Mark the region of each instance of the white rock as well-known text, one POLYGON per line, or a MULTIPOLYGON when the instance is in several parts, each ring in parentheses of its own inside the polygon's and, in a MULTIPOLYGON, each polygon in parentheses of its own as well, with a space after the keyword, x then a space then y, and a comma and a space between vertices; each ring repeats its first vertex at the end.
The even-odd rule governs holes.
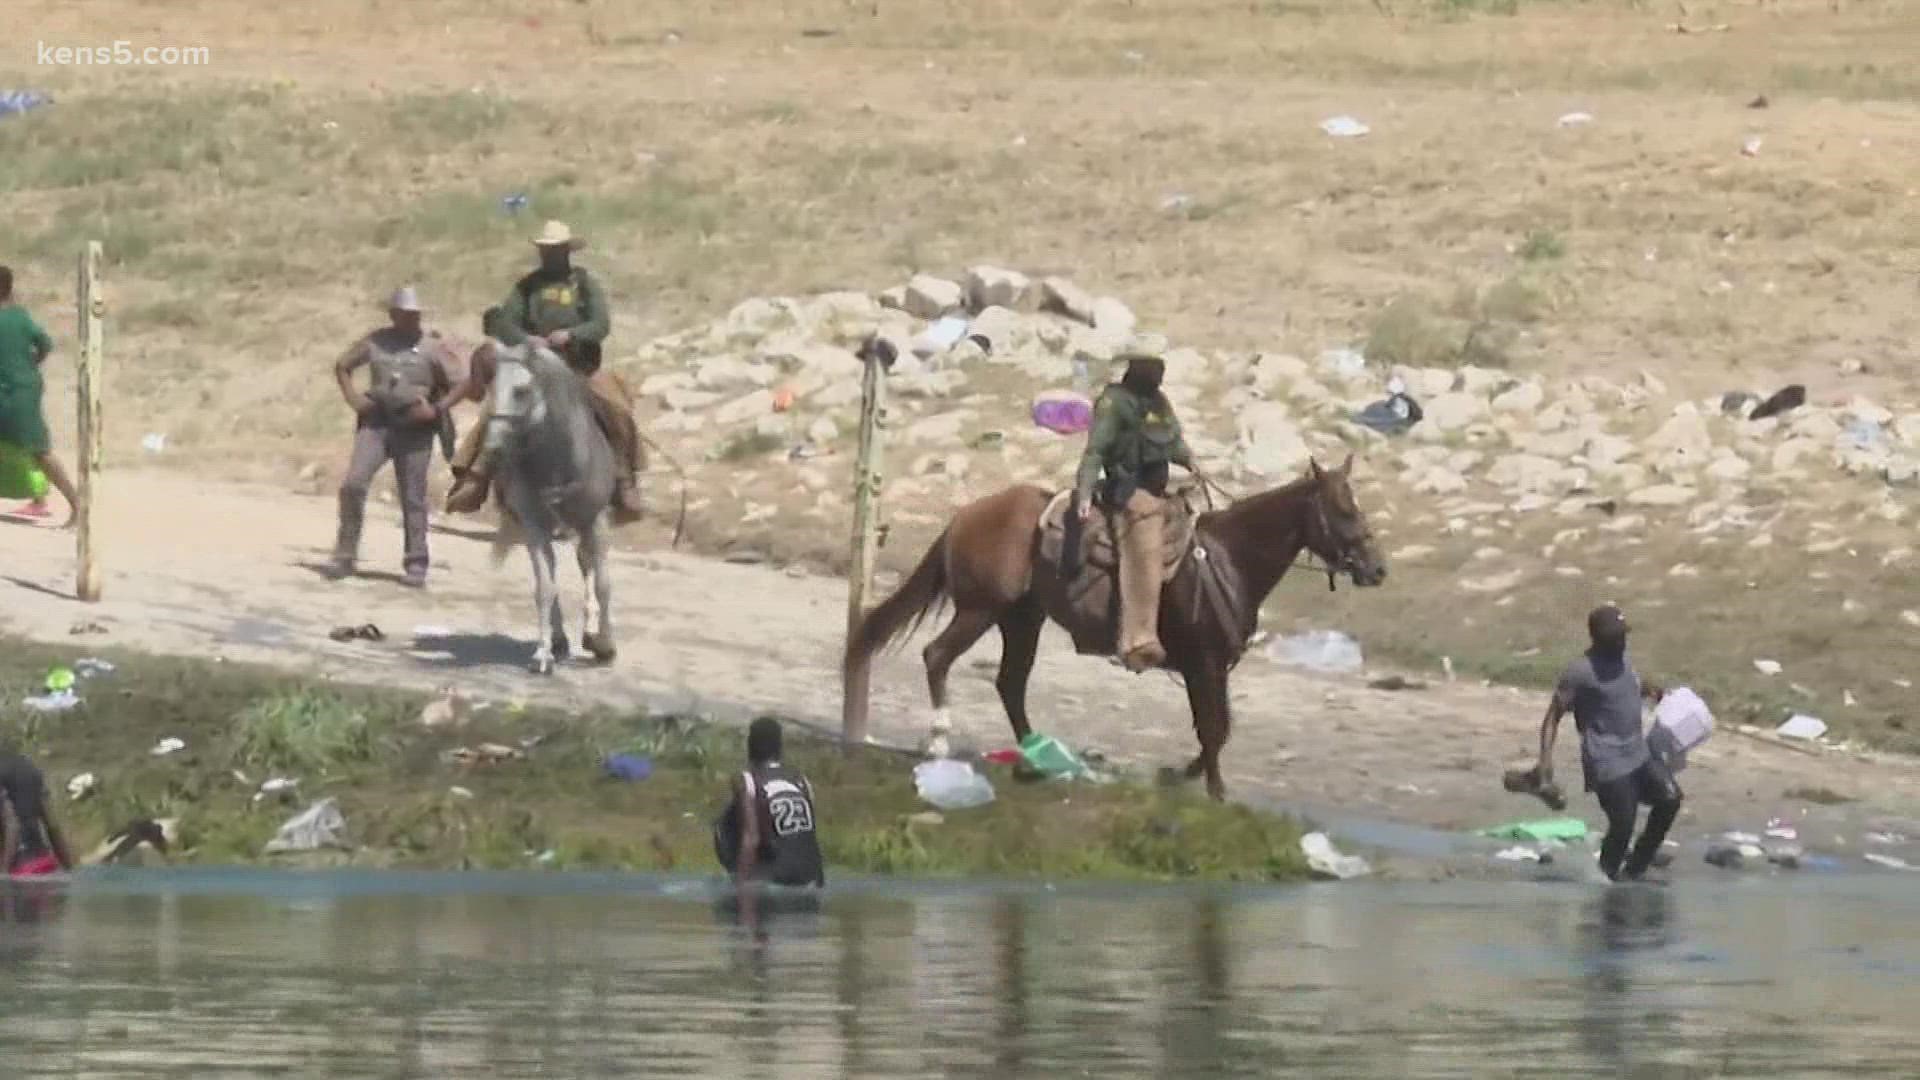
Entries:
POLYGON ((1413 482, 1413 490, 1419 494, 1447 495, 1464 491, 1468 485, 1464 477, 1442 466, 1437 466, 1429 469, 1413 482))
POLYGON ((1532 418, 1536 432, 1556 432, 1568 426, 1572 419, 1573 413, 1564 402, 1556 401, 1537 411, 1532 418))
POLYGON ((1743 479, 1751 472, 1751 465, 1741 457, 1730 453, 1725 453, 1716 459, 1706 469, 1707 475, 1716 479, 1728 481, 1735 481, 1743 479))
POLYGON ((1032 346, 1036 340, 1033 332, 1019 314, 1005 306, 987 306, 973 318, 967 329, 968 338, 985 339, 990 356, 997 362, 1013 362, 1021 351, 1032 346))
POLYGON ((1407 368, 1395 367, 1391 374, 1399 378, 1407 385, 1407 392, 1422 402, 1450 392, 1455 388, 1457 378, 1452 370, 1437 368, 1407 368))
POLYGON ((841 291, 818 295, 803 302, 800 307, 799 320, 815 337, 840 341, 855 340, 872 331, 882 318, 882 309, 879 301, 862 292, 841 291))
POLYGON ((1676 407, 1672 415, 1645 443, 1650 449, 1659 450, 1678 451, 1703 460, 1712 450, 1712 438, 1705 419, 1690 401, 1676 407))
POLYGON ((1239 418, 1240 465, 1258 476, 1271 477, 1290 475, 1303 467, 1311 455, 1311 450, 1302 438, 1289 410, 1280 403, 1262 402, 1249 407, 1239 418))
POLYGON ((1579 456, 1587 445, 1588 437, 1577 431, 1564 431, 1548 434, 1526 434, 1515 436, 1512 440, 1513 447, 1521 453, 1563 461, 1579 456))
POLYGON ((1567 482, 1569 471, 1566 466, 1553 459, 1525 454, 1514 454, 1500 458, 1489 468, 1486 479, 1491 483, 1508 490, 1520 493, 1563 493, 1573 486, 1567 482))
POLYGON ((1545 398, 1545 391, 1540 384, 1533 382, 1525 382, 1496 396, 1492 402, 1493 411, 1505 413, 1533 413, 1541 407, 1545 398))
POLYGON ((1041 281, 1040 288, 1043 308, 1066 316, 1089 326, 1093 325, 1095 300, 1090 294, 1066 279, 1058 277, 1049 277, 1041 281))
POLYGON ((1809 456, 1820 452, 1822 445, 1819 441, 1809 437, 1795 437, 1782 442, 1775 447, 1771 456, 1771 468, 1777 472, 1793 469, 1809 456))
POLYGON ((906 306, 906 288, 902 286, 895 286, 884 290, 876 296, 876 300, 883 309, 891 310, 904 311, 906 306))
POLYGON ((1459 581, 1459 588, 1463 591, 1479 594, 1506 592, 1514 588, 1524 579, 1526 570, 1517 568, 1505 573, 1477 579, 1464 579, 1459 581))
POLYGON ((919 274, 910 279, 907 286, 904 301, 905 310, 920 318, 935 319, 961 309, 964 304, 964 292, 959 283, 925 274, 919 274))
POLYGON ((665 371, 650 375, 641 381, 637 389, 639 394, 646 397, 659 396, 669 389, 678 387, 685 388, 694 386, 694 377, 691 372, 679 371, 665 371))
POLYGON ((1830 445, 1843 431, 1842 425, 1828 410, 1804 407, 1788 414, 1787 427, 1793 434, 1813 439, 1824 445, 1830 445))
POLYGON ((1098 330, 1126 334, 1131 334, 1137 325, 1137 319, 1133 312, 1121 301, 1112 297, 1102 297, 1093 304, 1091 323, 1098 330))
POLYGON ((931 416, 917 421, 907 427, 904 433, 906 440, 913 443, 959 443, 962 433, 973 418, 973 414, 965 409, 953 412, 931 416))
POLYGON ((1411 562, 1420 560, 1436 551, 1433 547, 1425 545, 1409 545, 1389 554, 1389 562, 1411 562))
POLYGON ((1027 305, 1032 289, 1030 280, 1020 272, 989 266, 977 266, 968 270, 966 290, 969 307, 976 312, 989 308, 1023 309, 1027 305))
POLYGON ((1596 468, 1620 464, 1633 454, 1635 447, 1632 441, 1622 437, 1603 434, 1590 436, 1585 445, 1584 456, 1588 464, 1596 468))
POLYGON ((1440 432, 1451 432, 1461 430, 1486 415, 1488 406, 1484 398, 1466 392, 1451 392, 1437 397, 1424 406, 1424 425, 1440 432))
POLYGON ((1484 398, 1491 396, 1513 380, 1512 376, 1502 371, 1469 365, 1458 368, 1456 375, 1456 384, 1464 392, 1484 398))
POLYGON ((722 355, 705 358, 695 364, 695 380, 698 387, 708 390, 732 390, 750 386, 758 387, 771 385, 777 373, 771 365, 755 363, 733 356, 722 355))
POLYGON ((1627 502, 1634 505, 1649 506, 1677 506, 1693 501, 1698 493, 1692 488, 1671 484, 1642 487, 1627 494, 1627 502))
POLYGON ((680 386, 673 386, 664 391, 660 396, 664 406, 674 412, 684 412, 706 408, 718 401, 721 397, 717 393, 680 386))
POLYGON ((1213 367, 1207 356, 1194 349, 1182 347, 1167 351, 1164 356, 1166 370, 1164 381, 1170 392, 1175 388, 1194 388, 1206 381, 1213 367))
POLYGON ((839 434, 839 425, 832 417, 821 417, 814 420, 807 428, 807 437, 810 442, 817 444, 826 444, 835 440, 839 434))
POLYGON ((770 390, 760 389, 721 405, 713 415, 714 422, 724 427, 759 419, 771 413, 774 397, 770 390))
POLYGON ((777 330, 793 326, 797 322, 798 306, 792 300, 781 298, 774 299, 754 298, 742 302, 729 311, 722 325, 724 333, 735 340, 763 338, 777 330))

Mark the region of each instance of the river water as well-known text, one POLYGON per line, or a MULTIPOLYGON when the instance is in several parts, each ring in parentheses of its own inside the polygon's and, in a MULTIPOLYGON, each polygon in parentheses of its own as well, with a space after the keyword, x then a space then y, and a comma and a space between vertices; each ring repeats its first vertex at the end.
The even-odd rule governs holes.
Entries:
POLYGON ((57 890, 14 888, 0 897, 0 1074, 9 1077, 858 1077, 992 1076, 1638 1077, 1914 1075, 1920 1064, 1920 880, 1903 875, 1832 875, 1687 881, 1666 888, 1559 883, 1337 884, 1254 890, 839 883, 819 904, 769 903, 751 928, 702 881, 583 875, 434 875, 165 871, 101 872, 57 890))

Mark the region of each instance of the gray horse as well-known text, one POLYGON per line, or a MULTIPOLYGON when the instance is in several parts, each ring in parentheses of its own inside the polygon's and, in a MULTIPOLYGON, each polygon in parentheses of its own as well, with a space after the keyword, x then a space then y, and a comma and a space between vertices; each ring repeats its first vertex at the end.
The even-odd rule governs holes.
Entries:
POLYGON ((486 446, 495 459, 497 489, 532 558, 539 635, 530 670, 539 675, 551 675, 556 659, 565 660, 570 652, 557 590, 555 542, 570 533, 575 539, 579 566, 586 584, 582 647, 601 663, 616 656, 610 609, 611 583, 607 565, 607 514, 615 483, 615 466, 610 445, 593 417, 586 381, 543 345, 496 348, 497 366, 486 446))

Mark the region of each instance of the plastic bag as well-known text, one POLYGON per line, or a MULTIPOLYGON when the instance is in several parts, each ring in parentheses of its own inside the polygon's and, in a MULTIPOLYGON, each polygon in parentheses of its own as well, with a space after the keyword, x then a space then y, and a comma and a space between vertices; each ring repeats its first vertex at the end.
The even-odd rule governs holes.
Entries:
POLYGON ((994 799, 993 788, 987 779, 974 771, 969 763, 949 759, 921 762, 914 769, 915 788, 921 798, 940 810, 958 810, 983 805, 994 799))
POLYGON ((334 798, 326 798, 314 804, 282 825, 276 837, 265 845, 265 853, 270 854, 316 850, 323 847, 346 847, 339 834, 345 827, 345 822, 334 798))
POLYGON ((1068 748, 1056 739, 1036 732, 1031 732, 1020 743, 1020 758, 1027 767, 1047 777, 1072 777, 1084 774, 1088 771, 1087 766, 1068 748))
POLYGON ((1068 391, 1046 391, 1036 396, 1032 406, 1032 417, 1035 425, 1058 434, 1068 435, 1086 432, 1091 427, 1092 403, 1084 394, 1068 391))
POLYGON ((1348 672, 1360 670, 1363 663, 1361 647, 1355 639, 1339 631, 1312 631, 1307 633, 1276 639, 1267 649, 1268 656, 1277 662, 1324 672, 1348 672))
POLYGON ((49 489, 49 481, 31 454, 15 444, 0 439, 0 498, 37 500, 44 497, 49 489))
POLYGON ((1514 822, 1482 830, 1479 835, 1505 839, 1540 841, 1555 840, 1583 840, 1588 834, 1587 822, 1578 818, 1556 818, 1514 822))

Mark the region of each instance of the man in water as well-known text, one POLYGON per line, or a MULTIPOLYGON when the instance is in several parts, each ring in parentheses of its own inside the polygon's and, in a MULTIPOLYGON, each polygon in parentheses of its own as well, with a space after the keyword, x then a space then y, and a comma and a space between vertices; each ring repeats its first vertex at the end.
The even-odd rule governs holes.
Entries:
POLYGON ((823 862, 816 834, 816 816, 811 785, 805 777, 781 765, 783 733, 778 721, 768 716, 753 720, 747 736, 748 769, 733 778, 729 806, 715 826, 716 852, 723 867, 733 873, 737 884, 743 888, 753 882, 769 882, 786 886, 825 886, 823 862))
POLYGON ((380 468, 392 461, 398 486, 404 533, 403 580, 409 587, 424 587, 429 569, 427 484, 433 449, 456 396, 450 350, 438 333, 424 330, 422 308, 414 288, 396 290, 389 302, 389 325, 360 337, 336 362, 334 371, 342 396, 356 415, 355 437, 349 465, 340 490, 336 543, 327 576, 340 579, 352 573, 358 556, 369 485, 380 468), (368 389, 362 393, 354 384, 354 373, 364 366, 370 370, 368 389))
POLYGON ((29 758, 9 750, 0 750, 0 803, 4 803, 4 820, 0 822, 0 863, 11 877, 45 876, 69 870, 75 865, 63 835, 50 815, 44 775, 29 758))
POLYGON ((1104 389, 1095 406, 1089 440, 1077 473, 1074 504, 1083 522, 1092 515, 1097 482, 1100 507, 1106 512, 1120 555, 1120 611, 1119 656, 1128 669, 1137 673, 1158 667, 1167 657, 1156 632, 1162 583, 1165 499, 1170 463, 1194 472, 1193 459, 1175 412, 1160 388, 1165 372, 1165 360, 1153 352, 1133 351, 1120 357, 1128 363, 1121 381, 1104 389))
MULTIPOLYGON (((24 308, 13 300, 14 275, 10 267, 0 266, 0 440, 14 445, 31 457, 50 483, 67 500, 70 514, 65 524, 70 527, 77 518, 79 499, 78 491, 61 461, 54 455, 43 408, 44 386, 41 367, 53 348, 52 340, 24 308)), ((33 499, 20 515, 37 518, 48 516, 43 497, 33 499)))
MULTIPOLYGON (((610 331, 610 311, 606 292, 595 275, 572 263, 572 252, 583 245, 563 222, 550 221, 534 240, 541 266, 517 280, 505 300, 487 313, 485 333, 505 346, 517 346, 533 338, 556 352, 587 381, 596 418, 605 432, 616 461, 616 486, 612 502, 614 523, 629 524, 641 516, 637 474, 644 465, 639 431, 633 416, 634 398, 623 380, 602 366, 603 343, 610 331)), ((484 452, 484 418, 462 443, 452 463, 457 482, 446 503, 450 512, 469 513, 484 507, 491 477, 491 464, 484 452)), ((476 370, 472 376, 475 388, 490 381, 490 373, 476 370)))
POLYGON ((1667 766, 1649 750, 1642 723, 1642 698, 1659 699, 1659 688, 1643 684, 1626 657, 1628 624, 1620 608, 1607 604, 1588 615, 1589 649, 1563 672, 1541 726, 1538 774, 1542 784, 1551 784, 1553 750, 1561 718, 1571 710, 1579 732, 1586 790, 1596 795, 1609 824, 1600 851, 1600 868, 1610 880, 1639 880, 1652 865, 1682 805, 1683 795, 1667 766), (1652 807, 1644 828, 1628 855, 1640 803, 1652 807))

